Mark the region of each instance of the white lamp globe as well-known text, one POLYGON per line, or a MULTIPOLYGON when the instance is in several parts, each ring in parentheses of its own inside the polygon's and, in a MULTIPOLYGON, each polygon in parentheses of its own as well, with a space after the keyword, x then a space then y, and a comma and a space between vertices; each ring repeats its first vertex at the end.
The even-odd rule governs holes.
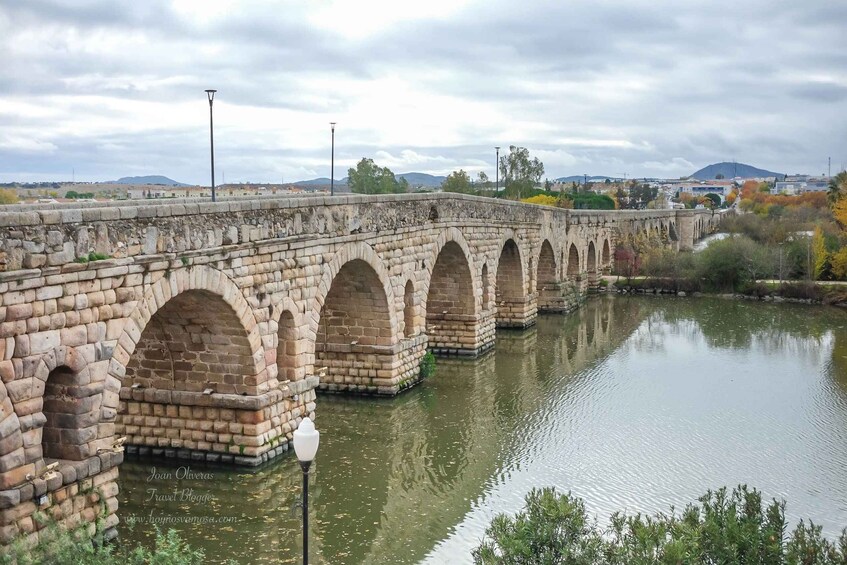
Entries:
POLYGON ((305 417, 301 422, 293 434, 293 442, 296 455, 299 461, 306 462, 312 462, 318 449, 320 434, 316 429, 310 417, 305 417))

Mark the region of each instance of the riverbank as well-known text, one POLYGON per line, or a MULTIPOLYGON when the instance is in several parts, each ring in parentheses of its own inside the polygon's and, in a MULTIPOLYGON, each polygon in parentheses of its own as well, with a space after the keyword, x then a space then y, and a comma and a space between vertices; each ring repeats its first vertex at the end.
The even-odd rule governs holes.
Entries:
POLYGON ((610 276, 602 276, 603 285, 607 292, 615 292, 623 294, 643 294, 689 296, 714 296, 738 299, 811 304, 820 304, 847 307, 847 284, 840 282, 793 280, 789 281, 761 280, 746 284, 732 292, 710 290, 703 285, 701 281, 687 278, 653 277, 646 276, 636 277, 610 276))

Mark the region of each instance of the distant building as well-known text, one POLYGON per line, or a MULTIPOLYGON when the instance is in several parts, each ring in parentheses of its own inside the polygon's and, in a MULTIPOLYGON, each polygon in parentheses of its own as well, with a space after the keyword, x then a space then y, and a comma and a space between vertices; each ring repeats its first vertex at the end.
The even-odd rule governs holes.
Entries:
POLYGON ((781 181, 775 182, 773 192, 779 194, 794 195, 798 195, 810 192, 823 192, 827 191, 829 187, 830 177, 811 177, 807 175, 794 175, 788 178, 792 180, 781 181))

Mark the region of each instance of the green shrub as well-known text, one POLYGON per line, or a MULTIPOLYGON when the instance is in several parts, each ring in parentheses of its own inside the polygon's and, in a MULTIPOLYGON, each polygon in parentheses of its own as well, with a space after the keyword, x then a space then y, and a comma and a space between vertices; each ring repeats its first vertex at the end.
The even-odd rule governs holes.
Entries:
POLYGON ((790 535, 786 535, 785 503, 775 500, 764 506, 760 491, 741 486, 729 493, 726 488, 708 492, 699 499, 700 505, 690 504, 679 516, 672 508, 670 514, 658 513, 652 516, 613 514, 608 529, 602 529, 588 516, 583 500, 568 493, 560 495, 552 488, 531 491, 526 497, 526 508, 513 517, 502 515, 495 517, 486 531, 482 544, 472 551, 476 565, 536 564, 613 565, 709 564, 808 565, 847 565, 847 527, 836 542, 825 539, 820 526, 801 521, 790 535))
POLYGON ((436 370, 436 358, 432 352, 427 351, 421 360, 419 368, 419 375, 421 379, 426 379, 434 375, 436 370))
POLYGON ((12 543, 0 557, 0 564, 31 565, 46 563, 58 565, 199 565, 206 562, 203 551, 192 549, 174 529, 163 533, 156 527, 155 544, 152 550, 139 546, 131 549, 117 542, 106 542, 103 537, 102 522, 98 522, 97 526, 91 524, 69 531, 42 516, 38 520, 47 522, 46 527, 39 532, 39 544, 32 548, 28 547, 22 539, 12 543), (90 535, 92 526, 94 527, 94 536, 90 535))

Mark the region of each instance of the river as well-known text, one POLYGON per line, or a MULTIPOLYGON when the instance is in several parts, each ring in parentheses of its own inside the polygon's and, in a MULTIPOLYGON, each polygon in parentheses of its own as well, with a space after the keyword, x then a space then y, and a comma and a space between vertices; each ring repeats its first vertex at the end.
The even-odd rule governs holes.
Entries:
MULTIPOLYGON (((540 315, 537 326, 527 331, 501 331, 494 352, 475 360, 440 359, 436 376, 396 399, 319 398, 317 425, 322 434, 311 487, 311 563, 466 563, 494 514, 519 511, 530 488, 551 485, 581 496, 602 524, 614 510, 652 512, 686 505, 711 488, 745 483, 763 490, 766 497, 786 498, 788 519, 811 518, 834 537, 847 522, 847 316, 839 309, 801 305, 754 303, 711 298, 609 297, 594 298, 573 315, 540 315)), ((301 474, 292 454, 255 471, 129 460, 120 467, 120 532, 123 540, 150 542, 154 522, 177 529, 213 563, 230 557, 240 563, 300 563, 300 514, 291 508, 301 490, 301 474), (130 528, 128 516, 138 517, 130 528)))

